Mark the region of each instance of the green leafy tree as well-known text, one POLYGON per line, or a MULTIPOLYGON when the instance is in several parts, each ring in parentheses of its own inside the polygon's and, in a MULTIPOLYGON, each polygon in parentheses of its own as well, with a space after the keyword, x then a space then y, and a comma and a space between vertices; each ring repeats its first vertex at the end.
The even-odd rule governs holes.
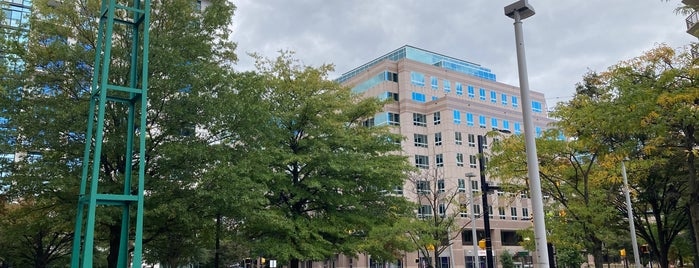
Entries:
MULTIPOLYGON (((537 149, 540 166, 540 175, 543 195, 549 197, 546 207, 546 225, 550 230, 549 239, 554 245, 572 243, 590 252, 595 258, 595 267, 601 268, 603 264, 603 245, 609 237, 619 236, 618 230, 623 230, 618 212, 615 207, 607 205, 618 195, 619 184, 609 172, 605 160, 600 160, 600 151, 586 147, 584 140, 568 141, 558 139, 559 134, 558 130, 550 130, 537 140, 537 149)), ((502 180, 506 187, 513 187, 509 191, 514 192, 528 189, 526 162, 523 135, 512 135, 494 143, 488 173, 502 180)))
POLYGON ((374 98, 360 99, 326 77, 332 66, 325 65, 318 67, 298 66, 288 53, 283 53, 275 60, 258 59, 258 72, 264 76, 264 104, 268 109, 254 115, 260 131, 259 135, 240 137, 239 143, 260 143, 260 146, 247 157, 254 158, 251 177, 265 186, 263 195, 267 200, 257 212, 246 217, 245 232, 253 243, 253 253, 290 263, 291 267, 298 267, 300 261, 323 260, 339 253, 354 255, 365 245, 364 240, 380 229, 393 223, 395 214, 401 215, 408 203, 403 197, 390 194, 398 187, 402 186, 409 166, 405 158, 395 153, 401 148, 394 142, 401 137, 390 133, 387 127, 363 127, 362 121, 374 116, 382 108, 382 102, 374 98))
MULTIPOLYGON (((696 62, 686 53, 678 53, 666 46, 660 46, 639 57, 619 63, 602 74, 588 74, 573 100, 557 108, 554 116, 563 119, 558 123, 567 135, 607 149, 615 160, 608 163, 616 165, 625 157, 631 158, 630 184, 635 190, 635 216, 639 235, 648 241, 662 267, 668 267, 668 256, 672 241, 689 221, 693 227, 698 226, 699 205, 698 201, 699 187, 696 174, 697 134, 695 130, 699 117, 696 107, 699 102, 696 62), (614 118, 614 120, 605 120, 601 118, 614 118)), ((699 233, 692 231, 695 241, 699 233)), ((618 198, 618 207, 623 208, 618 198)), ((695 256, 698 251, 695 243, 695 256)))
MULTIPOLYGON (((202 262, 211 256, 204 252, 188 250, 193 247, 214 246, 210 228, 215 217, 211 204, 198 199, 198 189, 210 164, 218 160, 213 147, 216 138, 196 131, 214 123, 200 111, 218 109, 203 101, 214 89, 230 83, 230 64, 235 61, 235 44, 227 40, 234 7, 229 1, 211 0, 209 8, 198 12, 191 0, 152 1, 152 17, 150 33, 149 93, 148 124, 140 127, 147 128, 145 225, 144 256, 147 261, 175 265, 187 262, 202 262)), ((75 215, 82 157, 85 146, 85 136, 90 86, 92 76, 100 0, 63 1, 60 5, 49 5, 47 0, 33 1, 32 26, 26 47, 17 47, 16 54, 25 62, 26 70, 1 81, 6 89, 2 96, 3 117, 9 118, 6 130, 13 131, 14 144, 12 150, 32 157, 10 165, 11 174, 2 179, 12 185, 6 194, 8 202, 36 200, 25 205, 38 212, 25 215, 33 217, 49 212, 48 207, 62 219, 75 215)), ((102 153, 100 190, 108 192, 121 187, 126 159, 123 153, 124 144, 125 107, 111 107, 105 118, 105 141, 102 153)), ((108 267, 115 267, 119 239, 120 211, 110 208, 99 208, 96 231, 98 255, 106 254, 108 267)), ((127 34, 117 26, 113 57, 122 58, 128 53, 127 34)), ((110 83, 119 84, 127 75, 129 68, 123 61, 112 61, 110 83)), ((73 226, 61 224, 61 233, 70 234, 73 226)), ((16 251, 31 252, 22 245, 14 244, 16 251)), ((19 231, 34 231, 28 228, 19 231)))
POLYGON ((506 250, 502 252, 499 259, 502 266, 502 268, 514 268, 515 266, 512 254, 508 251, 506 250))

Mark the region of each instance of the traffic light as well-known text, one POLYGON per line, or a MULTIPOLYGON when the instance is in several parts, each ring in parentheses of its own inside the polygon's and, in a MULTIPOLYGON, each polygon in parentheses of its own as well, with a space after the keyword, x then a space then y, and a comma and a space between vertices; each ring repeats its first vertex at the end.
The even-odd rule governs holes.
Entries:
POLYGON ((647 244, 643 244, 645 245, 641 245, 639 248, 640 252, 645 254, 648 253, 649 253, 649 248, 647 244))
POLYGON ((482 248, 482 250, 486 248, 486 243, 485 239, 482 239, 478 241, 478 245, 481 250, 482 248))
POLYGON ((620 251, 620 255, 621 257, 625 257, 626 256, 626 252, 625 249, 621 249, 620 251))

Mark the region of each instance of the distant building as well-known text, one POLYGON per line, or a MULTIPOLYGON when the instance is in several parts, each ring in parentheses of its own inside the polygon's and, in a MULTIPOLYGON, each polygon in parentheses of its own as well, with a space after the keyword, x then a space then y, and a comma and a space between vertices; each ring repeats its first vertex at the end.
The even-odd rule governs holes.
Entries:
MULTIPOLYGON (((383 111, 366 121, 365 125, 388 125, 405 138, 402 142, 402 153, 420 169, 426 172, 438 169, 441 177, 438 186, 430 190, 455 189, 464 197, 468 197, 468 191, 480 192, 477 137, 493 130, 508 134, 520 134, 524 133, 520 91, 517 87, 498 82, 495 74, 481 65, 432 52, 411 46, 404 46, 344 74, 336 80, 342 84, 351 87, 353 92, 364 96, 396 100, 384 107, 383 111), (476 174, 468 179, 466 173, 476 174)), ((483 230, 483 220, 480 216, 482 211, 489 213, 492 241, 495 259, 505 250, 515 254, 525 251, 520 245, 516 231, 530 227, 532 214, 530 198, 525 194, 496 192, 489 195, 489 208, 482 208, 479 194, 474 209, 469 209, 459 215, 467 223, 472 212, 479 218, 476 222, 480 240, 483 230)), ((464 231, 439 258, 443 268, 460 267, 472 267, 472 258, 475 254, 486 255, 483 251, 474 254, 470 224, 464 231)), ((538 136, 553 120, 549 119, 544 95, 538 92, 531 92, 534 125, 538 136)), ((420 200, 420 191, 425 187, 411 180, 398 192, 419 204, 416 208, 416 217, 429 217, 438 215, 424 215, 432 208, 425 208, 426 204, 420 200)), ((353 259, 340 256, 334 264, 338 267, 384 267, 383 263, 376 263, 366 256, 353 259)), ((418 267, 417 253, 407 253, 401 263, 388 265, 395 267, 418 267)), ((487 140, 486 146, 493 141, 487 140)), ((489 179, 490 183, 498 183, 489 179)))

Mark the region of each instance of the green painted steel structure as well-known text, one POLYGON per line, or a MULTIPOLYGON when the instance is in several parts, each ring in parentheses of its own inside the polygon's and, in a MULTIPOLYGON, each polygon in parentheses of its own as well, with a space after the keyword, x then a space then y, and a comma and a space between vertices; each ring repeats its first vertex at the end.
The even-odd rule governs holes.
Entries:
POLYGON ((93 77, 92 83, 89 114, 80 190, 71 263, 71 267, 92 267, 94 260, 96 211, 99 206, 119 206, 122 211, 120 243, 118 255, 117 267, 141 267, 142 259, 143 214, 147 107, 148 67, 148 48, 150 17, 150 0, 102 0, 93 77), (128 106, 126 133, 125 153, 124 157, 123 192, 119 193, 100 192, 98 186, 102 173, 100 167, 105 129, 105 111, 118 105, 128 106), (128 78, 110 76, 110 68, 111 64, 128 62, 130 67, 128 78), (125 58, 113 58, 112 49, 114 42, 130 44, 130 51, 125 58), (132 180, 134 168, 137 162, 137 181, 132 180), (133 256, 129 261, 129 246, 133 242, 133 256), (110 84, 113 81, 125 81, 125 85, 110 84), (135 221, 133 234, 129 225, 135 221), (131 241, 131 234, 135 235, 131 241))

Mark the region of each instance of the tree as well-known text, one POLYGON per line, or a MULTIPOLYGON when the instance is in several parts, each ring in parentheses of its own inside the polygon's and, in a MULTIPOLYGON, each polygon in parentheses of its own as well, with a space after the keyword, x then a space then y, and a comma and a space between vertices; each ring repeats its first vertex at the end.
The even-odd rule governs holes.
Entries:
MULTIPOLYGON (((203 245, 211 236, 205 233, 213 218, 208 214, 203 217, 197 212, 209 207, 197 199, 197 188, 208 165, 216 162, 216 154, 210 154, 214 138, 195 131, 212 123, 199 111, 217 109, 202 100, 215 89, 228 84, 230 64, 235 61, 234 44, 227 39, 234 7, 229 1, 212 0, 208 9, 198 12, 190 0, 170 1, 152 1, 152 16, 150 35, 149 94, 148 125, 139 127, 147 127, 146 213, 144 241, 144 256, 146 260, 173 264, 205 258, 204 254, 183 249, 193 246, 203 245), (181 240, 167 248, 159 247, 167 237, 181 240)), ((13 151, 38 157, 11 165, 11 174, 2 180, 11 182, 8 203, 35 197, 37 201, 25 204, 38 211, 49 212, 43 207, 34 204, 58 204, 51 208, 63 218, 75 214, 82 156, 85 145, 85 135, 89 94, 96 42, 99 0, 64 1, 61 5, 49 5, 47 0, 33 1, 32 26, 26 47, 17 47, 16 54, 25 62, 26 70, 0 82, 9 90, 2 97, 3 117, 8 118, 8 129, 15 131, 13 151)), ((125 138, 119 127, 125 125, 125 111, 118 106, 106 115, 105 141, 100 169, 103 180, 99 188, 107 192, 121 184, 126 163, 123 151, 125 138)), ((106 249, 108 267, 116 265, 116 250, 119 240, 120 213, 114 209, 106 208, 99 211, 96 233, 100 249, 106 249)), ((113 54, 116 59, 127 54, 127 33, 117 29, 113 54)), ((111 67, 111 83, 119 85, 129 68, 122 61, 114 61, 111 67)), ((73 227, 66 225, 62 232, 69 233, 73 227)), ((17 250, 28 252, 16 245, 17 250)))
POLYGON ((414 187, 416 199, 418 215, 418 220, 413 222, 412 228, 408 234, 418 250, 428 261, 430 267, 441 267, 439 256, 453 244, 453 240, 457 238, 471 222, 469 218, 464 218, 466 208, 473 205, 467 198, 465 185, 454 184, 454 180, 448 180, 444 175, 444 170, 436 164, 427 169, 414 172, 409 176, 409 181, 414 187))
MULTIPOLYGON (((602 74, 589 74, 584 77, 585 84, 580 87, 574 99, 557 108, 554 116, 561 118, 559 125, 566 135, 580 141, 605 149, 610 157, 609 166, 617 166, 622 159, 629 157, 633 168, 630 184, 638 193, 636 218, 645 224, 638 229, 638 234, 655 244, 654 252, 658 254, 662 267, 666 267, 668 251, 673 239, 683 228, 683 221, 690 220, 692 226, 698 226, 699 205, 697 198, 699 190, 696 173, 697 134, 695 130, 699 115, 696 109, 699 99, 696 62, 686 53, 678 54, 668 46, 660 46, 639 57, 617 64, 602 74), (647 209, 652 209, 653 219, 645 220, 647 209), (614 118, 614 120, 603 120, 603 118, 614 118)), ((695 231, 695 242, 699 234, 695 231)), ((695 253, 699 252, 695 243, 695 253)))
POLYGON ((354 255, 362 248, 363 240, 382 226, 390 226, 395 220, 394 214, 402 213, 408 203, 402 196, 392 195, 393 190, 402 186, 409 166, 405 158, 396 153, 401 148, 393 141, 400 140, 400 136, 390 133, 387 127, 363 127, 362 122, 381 110, 382 102, 375 98, 360 99, 345 88, 326 78, 332 66, 326 65, 318 67, 298 66, 289 53, 283 52, 276 60, 258 59, 258 70, 264 77, 264 104, 269 109, 254 116, 260 135, 240 137, 240 144, 257 143, 261 145, 247 156, 252 159, 254 173, 250 177, 263 185, 265 201, 255 214, 247 215, 245 231, 254 245, 253 253, 286 262, 296 268, 300 261, 323 260, 339 253, 354 255))
POLYGON ((510 252, 505 250, 505 251, 502 252, 500 256, 500 262, 502 266, 502 268, 514 268, 515 266, 512 254, 510 254, 510 252))
MULTIPOLYGON (((549 239, 554 244, 567 244, 571 247, 577 246, 585 249, 595 257, 595 267, 601 268, 603 264, 603 245, 609 238, 618 236, 618 230, 623 230, 620 224, 619 214, 613 206, 607 206, 619 193, 619 183, 615 182, 604 165, 606 160, 600 158, 600 151, 586 147, 583 139, 572 141, 560 140, 558 130, 553 129, 545 132, 543 136, 537 140, 537 149, 540 166, 540 174, 543 195, 548 197, 546 218, 547 226, 550 230, 549 239), (610 228, 610 224, 619 228, 610 228)), ((513 135, 494 142, 488 171, 492 176, 500 179, 508 190, 514 192, 528 189, 526 162, 523 135, 513 135)))

